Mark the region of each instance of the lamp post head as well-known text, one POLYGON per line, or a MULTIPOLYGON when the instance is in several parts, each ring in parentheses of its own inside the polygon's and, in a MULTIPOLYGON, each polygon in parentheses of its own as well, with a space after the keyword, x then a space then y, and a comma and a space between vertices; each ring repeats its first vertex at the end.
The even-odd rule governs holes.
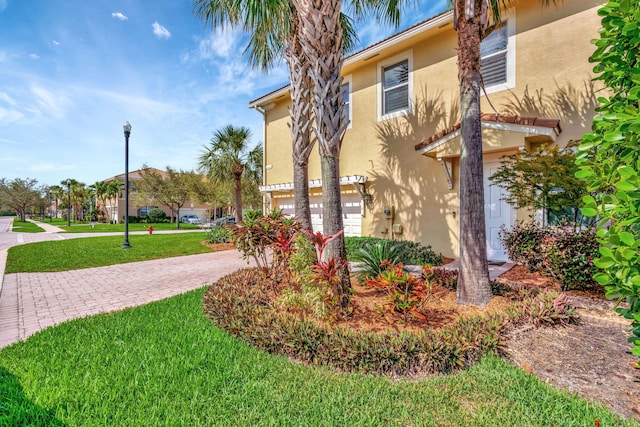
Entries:
POLYGON ((67 186, 70 186, 71 182, 70 178, 69 180, 68 178, 66 181, 67 186))
POLYGON ((127 121, 123 126, 124 133, 127 138, 130 134, 132 128, 131 124, 127 121))

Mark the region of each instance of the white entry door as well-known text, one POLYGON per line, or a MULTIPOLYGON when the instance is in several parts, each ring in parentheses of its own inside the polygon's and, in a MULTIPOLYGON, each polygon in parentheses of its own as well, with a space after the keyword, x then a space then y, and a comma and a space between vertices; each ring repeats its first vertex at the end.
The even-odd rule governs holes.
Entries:
POLYGON ((503 199, 507 191, 492 183, 488 178, 497 171, 501 162, 488 162, 484 164, 484 184, 485 216, 487 245, 487 256, 489 260, 507 261, 508 257, 499 239, 499 233, 502 225, 511 227, 516 219, 516 211, 508 204, 503 199))

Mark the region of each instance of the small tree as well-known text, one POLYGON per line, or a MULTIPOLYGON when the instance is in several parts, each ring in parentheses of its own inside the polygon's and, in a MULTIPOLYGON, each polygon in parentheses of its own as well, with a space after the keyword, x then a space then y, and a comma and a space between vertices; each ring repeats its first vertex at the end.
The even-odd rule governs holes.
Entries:
POLYGON ((555 213, 562 217, 568 213, 572 214, 572 220, 574 224, 581 222, 582 216, 579 209, 582 205, 582 198, 587 194, 585 182, 575 177, 578 168, 575 162, 576 157, 573 148, 577 145, 572 142, 562 149, 555 145, 551 147, 545 146, 533 151, 525 150, 519 153, 502 157, 502 163, 498 170, 489 179, 509 192, 504 201, 516 208, 528 208, 534 210, 544 210, 548 213, 555 213))
POLYGON ((594 117, 591 133, 584 135, 577 161, 580 167, 577 177, 585 179, 589 191, 593 191, 595 196, 584 196, 584 214, 601 217, 598 233, 601 257, 593 263, 603 271, 593 277, 601 284, 606 285, 608 298, 627 302, 629 307, 617 307, 617 312, 632 321, 632 332, 633 354, 640 357, 640 251, 640 216, 638 210, 640 203, 640 175, 637 170, 640 163, 640 60, 640 27, 638 21, 640 6, 637 1, 623 0, 617 2, 609 2, 599 9, 599 15, 603 17, 599 40, 595 42, 597 47, 591 59, 596 64, 594 71, 600 74, 596 79, 602 81, 609 90, 598 97, 600 114, 594 117))
POLYGON ((39 204, 40 200, 40 196, 43 191, 38 185, 36 179, 23 179, 17 178, 11 181, 4 178, 0 180, 0 196, 1 204, 8 206, 18 214, 23 222, 26 220, 26 213, 33 207, 39 204))

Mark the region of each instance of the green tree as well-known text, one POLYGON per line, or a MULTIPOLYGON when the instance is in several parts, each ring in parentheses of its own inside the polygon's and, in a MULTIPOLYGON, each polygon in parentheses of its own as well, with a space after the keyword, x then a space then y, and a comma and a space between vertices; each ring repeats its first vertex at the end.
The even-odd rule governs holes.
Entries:
MULTIPOLYGON (((218 1, 204 0, 195 0, 194 11, 202 20, 216 28, 229 24, 235 27, 240 27, 251 36, 247 49, 250 63, 255 67, 268 70, 283 56, 290 74, 290 84, 291 105, 289 111, 291 120, 290 127, 292 142, 292 158, 294 166, 294 203, 295 215, 305 228, 312 229, 308 185, 308 160, 315 143, 311 130, 312 114, 310 99, 312 84, 309 74, 309 62, 303 53, 299 38, 299 21, 292 2, 288 0, 274 0, 266 2, 227 0, 218 1)), ((350 49, 355 45, 356 37, 350 20, 345 14, 341 15, 345 48, 350 49)))
POLYGON ((575 177, 578 167, 575 163, 576 157, 574 150, 576 143, 571 143, 562 149, 555 145, 550 147, 546 146, 531 151, 527 150, 514 154, 502 157, 500 167, 489 179, 508 191, 508 195, 505 199, 507 203, 516 208, 526 208, 532 210, 543 210, 549 213, 572 214, 571 220, 575 225, 582 222, 580 211, 582 204, 582 198, 587 194, 585 182, 575 177))
POLYGON ((214 184, 221 184, 230 181, 234 181, 236 218, 238 222, 242 223, 242 180, 243 174, 261 174, 262 162, 262 147, 259 143, 254 148, 249 147, 251 136, 250 130, 245 127, 236 127, 228 125, 214 133, 210 146, 205 148, 199 159, 199 171, 206 174, 214 184))
POLYGON ((599 97, 598 115, 594 117, 591 133, 584 135, 577 160, 580 169, 575 176, 585 179, 588 190, 597 194, 585 196, 583 213, 601 218, 598 234, 601 257, 594 261, 595 265, 603 270, 594 277, 601 284, 606 286, 608 298, 627 303, 628 307, 618 306, 617 312, 632 322, 632 332, 633 354, 640 357, 640 253, 637 249, 640 245, 640 175, 638 171, 640 163, 640 71, 640 4, 635 0, 621 0, 616 2, 610 1, 600 8, 599 13, 602 18, 602 26, 591 61, 597 63, 593 70, 600 75, 596 79, 602 81, 608 90, 599 97))
POLYGON ((7 205, 19 215, 21 221, 25 222, 27 212, 31 211, 31 209, 39 205, 41 200, 41 195, 43 191, 42 187, 38 186, 37 180, 28 178, 24 179, 17 178, 13 180, 8 180, 3 177, 0 181, 0 205, 7 205))
MULTIPOLYGON (((480 94, 482 83, 480 52, 480 42, 502 23, 501 15, 504 10, 514 4, 517 0, 450 0, 454 11, 454 28, 457 32, 458 72, 460 92, 461 124, 460 135, 461 153, 460 157, 459 208, 459 224, 460 270, 457 289, 457 301, 461 304, 469 304, 485 307, 491 298, 486 248, 486 235, 484 213, 483 167, 480 94)), ((546 6, 554 0, 540 0, 546 6)))
MULTIPOLYGON (((106 209, 108 198, 108 191, 109 183, 105 181, 97 181, 92 185, 93 191, 97 200, 101 203, 100 209, 104 210, 105 220, 108 215, 106 209)), ((96 205, 97 216, 99 216, 99 212, 98 205, 96 205)))
POLYGON ((105 212, 109 218, 109 222, 117 221, 117 217, 114 216, 116 207, 118 206, 118 200, 123 189, 123 183, 121 183, 115 180, 108 183, 105 194, 110 204, 110 211, 105 203, 105 212))

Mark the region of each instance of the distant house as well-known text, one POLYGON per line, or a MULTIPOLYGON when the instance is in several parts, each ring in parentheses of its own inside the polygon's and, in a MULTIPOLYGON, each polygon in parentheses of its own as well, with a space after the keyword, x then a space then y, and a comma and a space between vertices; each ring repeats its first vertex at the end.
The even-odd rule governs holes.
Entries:
MULTIPOLYGON (((344 99, 350 124, 343 141, 340 160, 341 186, 345 234, 414 240, 430 245, 447 256, 458 256, 459 166, 459 95, 457 69, 457 37, 452 24, 452 12, 444 12, 347 57, 342 70, 344 99)), ((589 42, 598 36, 600 21, 597 12, 600 0, 565 0, 545 9, 538 0, 522 0, 504 14, 504 23, 484 40, 481 48, 483 80, 487 91, 482 95, 485 209, 488 254, 491 259, 504 260, 506 256, 498 238, 500 227, 528 217, 532 212, 514 210, 502 200, 503 190, 491 184, 488 178, 498 167, 501 156, 545 144, 565 145, 589 130, 596 103, 592 81, 592 66, 588 60, 595 47, 589 42)), ((288 110, 290 104, 289 85, 251 101, 249 107, 258 109, 264 115, 265 179, 261 188, 267 209, 278 208, 293 215, 293 172, 288 110)), ((310 194, 314 230, 322 230, 320 163, 316 148, 309 161, 310 194)))
MULTIPOLYGON (((170 208, 156 201, 142 199, 139 195, 136 183, 142 179, 141 174, 141 170, 129 171, 129 216, 145 217, 150 209, 158 208, 164 211, 168 218, 173 218, 176 214, 170 208)), ((121 174, 104 180, 107 182, 117 181, 122 183, 122 191, 117 199, 108 200, 106 205, 103 209, 113 222, 120 222, 124 217, 125 207, 124 189, 125 175, 121 174)), ((211 216, 213 210, 210 205, 199 203, 195 201, 189 201, 180 209, 179 216, 194 215, 207 221, 211 216)), ((166 171, 154 168, 148 168, 161 175, 166 175, 166 171)))

